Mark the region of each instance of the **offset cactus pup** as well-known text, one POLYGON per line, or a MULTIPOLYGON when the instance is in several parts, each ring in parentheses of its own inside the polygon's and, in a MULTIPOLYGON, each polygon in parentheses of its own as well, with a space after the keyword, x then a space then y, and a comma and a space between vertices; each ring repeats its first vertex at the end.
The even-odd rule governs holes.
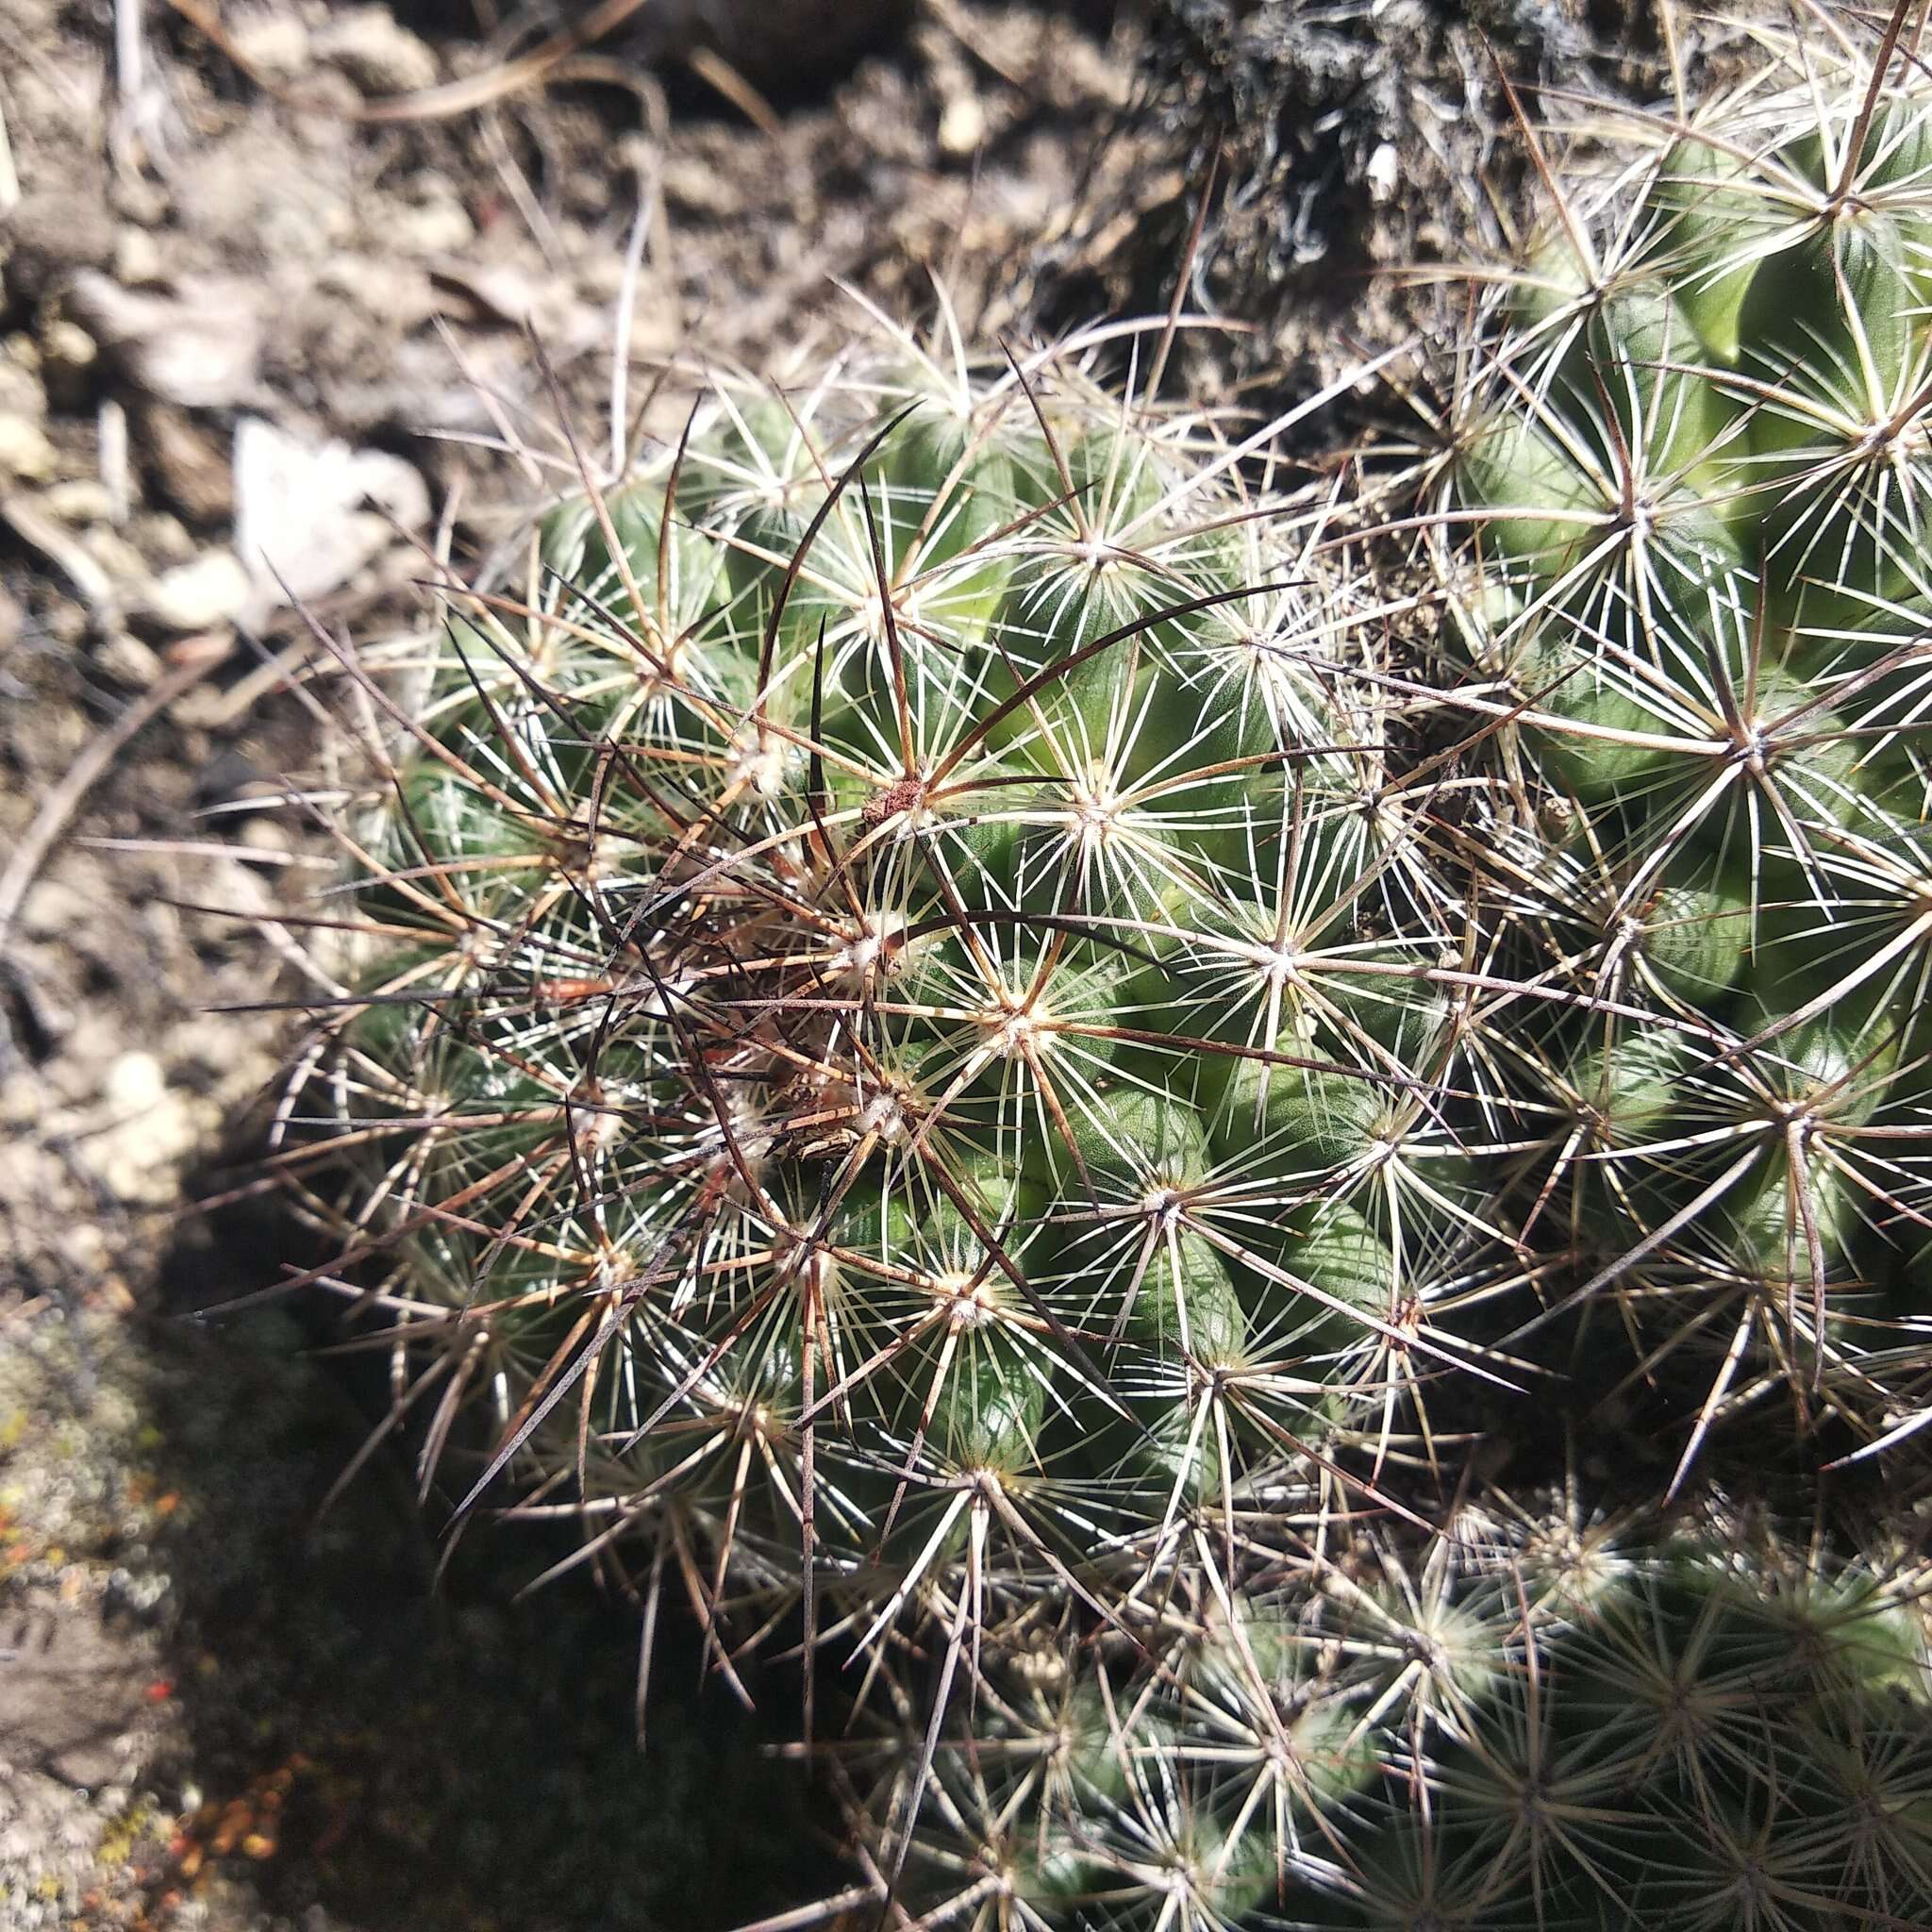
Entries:
POLYGON ((1923 1559, 1884 1541, 1844 1565, 1709 1498, 1672 1520, 1596 1518, 1548 1496, 1463 1510, 1426 1546, 1400 1532, 1352 1537, 1312 1570, 1174 1593, 1124 1635, 1081 1642, 1045 1625, 993 1664, 932 1756, 889 1750, 874 1822, 896 1829, 925 1790, 905 1905, 916 1925, 1139 1927, 1554 1928, 1558 1932, 1706 1925, 1773 1927, 1916 1923, 1932 1892, 1932 1711, 1923 1559))

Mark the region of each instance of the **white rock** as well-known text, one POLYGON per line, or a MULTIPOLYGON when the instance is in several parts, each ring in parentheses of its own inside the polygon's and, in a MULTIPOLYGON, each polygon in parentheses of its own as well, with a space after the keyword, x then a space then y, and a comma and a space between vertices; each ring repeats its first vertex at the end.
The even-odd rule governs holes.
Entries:
POLYGON ((115 1195, 125 1201, 145 1203, 171 1200, 176 1188, 175 1165, 194 1149, 203 1128, 195 1108, 181 1092, 168 1089, 163 1066, 151 1055, 139 1051, 118 1055, 109 1064, 102 1086, 107 1124, 89 1140, 97 1173, 115 1195))
POLYGON ((237 277, 184 278, 173 295, 125 289, 99 272, 83 271, 74 278, 69 305, 92 336, 116 357, 132 379, 154 395, 188 408, 219 408, 245 402, 256 393, 264 332, 260 286, 237 277))
POLYGON ((397 528, 414 529, 429 519, 429 493, 421 475, 403 459, 384 452, 353 449, 339 440, 312 446, 262 419, 243 418, 235 430, 234 459, 237 548, 252 575, 259 612, 291 600, 313 600, 338 588, 392 541, 397 528))
POLYGON ((308 70, 313 57, 308 25, 293 14, 267 13, 238 20, 228 29, 236 52, 245 65, 272 78, 291 79, 308 70))
POLYGON ((165 628, 181 633, 204 630, 235 621, 249 609, 257 595, 256 582, 232 551, 219 548, 166 572, 150 586, 142 604, 145 612, 165 628))
POLYGON ((103 484, 93 478, 76 478, 49 486, 42 494, 41 507, 64 525, 75 525, 109 520, 113 507, 110 493, 103 484))
POLYGON ((957 158, 971 157, 985 140, 987 128, 985 113, 977 98, 970 92, 959 92, 948 101, 942 110, 938 132, 939 144, 944 153, 957 158))
POLYGON ((113 268, 114 278, 125 286, 134 287, 159 281, 164 274, 163 255, 159 242, 148 229, 128 224, 120 230, 116 240, 113 268))
POLYGON ((143 1111, 160 1102, 167 1087, 160 1061, 146 1052, 133 1051, 119 1055, 108 1066, 104 1082, 105 1097, 111 1110, 128 1116, 143 1111))
POLYGON ((42 343, 44 364, 51 368, 78 374, 91 368, 98 358, 98 346, 91 336, 76 325, 64 319, 56 319, 48 323, 43 332, 42 343))
POLYGON ((395 209, 387 221, 387 234, 399 253, 413 256, 430 256, 459 253, 475 240, 475 225, 460 205, 451 200, 433 200, 420 207, 395 209))
POLYGON ((166 666, 160 656, 150 646, 128 632, 116 630, 96 648, 93 660, 106 673, 130 688, 144 690, 151 687, 165 674, 166 666))
POLYGON ((415 92, 434 85, 440 76, 435 56, 424 42, 398 25, 386 6, 354 8, 334 20, 311 42, 315 57, 339 68, 367 92, 381 94, 415 92))
POLYGON ((1393 144, 1383 142, 1371 155, 1365 172, 1372 200, 1377 206, 1387 203, 1394 194, 1399 179, 1399 156, 1393 144))
POLYGON ((110 583, 138 599, 141 588, 149 584, 151 573, 144 554, 121 532, 102 523, 84 527, 79 536, 79 548, 98 564, 110 583))
POLYGON ((40 426, 27 416, 0 412, 0 478, 34 482, 43 480, 53 473, 57 458, 55 449, 40 426))

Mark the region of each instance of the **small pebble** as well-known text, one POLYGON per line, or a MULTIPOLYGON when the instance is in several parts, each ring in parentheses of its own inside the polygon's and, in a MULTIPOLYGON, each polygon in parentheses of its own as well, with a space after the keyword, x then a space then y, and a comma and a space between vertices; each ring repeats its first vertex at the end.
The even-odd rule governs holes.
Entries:
POLYGON ((98 345, 88 332, 70 320, 58 318, 47 321, 41 333, 43 377, 50 391, 56 391, 70 399, 82 395, 99 357, 98 345))
POLYGON ((1391 200, 1398 183, 1399 158, 1397 151, 1392 143, 1383 142, 1376 147, 1367 164, 1365 172, 1372 200, 1377 207, 1391 200))
POLYGON ((104 1083, 105 1096, 112 1109, 121 1113, 138 1113, 158 1103, 166 1089, 165 1074, 158 1059, 144 1051, 131 1051, 119 1056, 108 1065, 104 1083))
POLYGON ((39 425, 26 416, 14 413, 0 414, 0 478, 32 482, 43 481, 53 474, 57 460, 56 450, 39 425))
POLYGON ((292 852, 292 841, 286 827, 275 818, 267 814, 259 814, 243 821, 237 835, 238 843, 258 852, 292 852))
POLYGON ((109 521, 112 509, 111 496, 105 485, 93 478, 78 478, 50 485, 40 497, 41 507, 50 515, 70 525, 109 521))
POLYGON ((125 631, 115 631, 99 645, 94 655, 95 661, 102 670, 124 685, 135 689, 148 689, 162 676, 165 666, 158 654, 143 641, 125 631))
POLYGON ((245 66, 268 77, 286 80, 303 74, 310 65, 314 57, 308 25, 292 14, 268 14, 237 23, 229 31, 237 58, 245 66))
POLYGON ((166 499, 198 524, 216 524, 232 519, 234 508, 232 467, 226 438, 204 426, 191 412, 155 402, 140 411, 139 447, 142 462, 166 499))
POLYGON ((218 548, 191 562, 167 571, 150 586, 142 608, 163 628, 181 633, 208 629, 234 621, 247 608, 254 591, 249 576, 232 551, 218 548))
POLYGON ((104 525, 94 525, 87 528, 80 537, 81 549, 97 563, 111 584, 119 586, 135 586, 144 583, 149 575, 149 564, 140 549, 113 528, 104 525))
POLYGON ((419 208, 395 209, 387 229, 396 252, 413 256, 460 254, 475 239, 475 225, 465 210, 454 201, 432 201, 419 208))
POLYGON ((978 149, 986 136, 986 118, 978 99, 972 93, 960 92, 948 101, 943 109, 938 130, 939 144, 943 152, 954 157, 969 157, 978 149))
POLYGON ((71 320, 57 318, 48 322, 42 330, 41 342, 44 366, 59 365, 75 371, 90 369, 98 358, 98 345, 88 332, 71 320))
POLYGON ((162 278, 164 267, 160 243, 151 230, 129 225, 122 227, 117 235, 113 263, 113 277, 125 287, 139 287, 158 282, 162 278))
POLYGON ((190 533, 179 519, 164 511, 146 511, 134 518, 129 526, 130 538, 158 569, 190 561, 199 554, 202 546, 190 533))

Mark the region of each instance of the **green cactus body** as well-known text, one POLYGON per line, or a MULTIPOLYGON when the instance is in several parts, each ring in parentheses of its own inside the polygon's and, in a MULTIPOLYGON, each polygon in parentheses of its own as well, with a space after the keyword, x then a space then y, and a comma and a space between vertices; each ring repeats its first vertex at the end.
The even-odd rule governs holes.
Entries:
MULTIPOLYGON (((1932 366, 1932 93, 1875 29, 1714 100, 1634 124, 1585 124, 1615 165, 1551 170, 1564 215, 1463 344, 1441 457, 1422 469, 1421 551, 1464 685, 1425 698, 1474 721, 1420 746, 1470 799, 1407 811, 1402 758, 1355 764, 1349 692, 1240 669, 1241 625, 1210 617, 1152 636, 1142 661, 1074 708, 1090 741, 1192 659, 1210 690, 1263 692, 1218 721, 1170 711, 1139 773, 1203 748, 1256 775, 1198 774, 1218 823, 1175 832, 1158 891, 1091 898, 1141 948, 1137 1008, 1157 1035, 1114 1061, 1136 1088, 1123 1104, 1098 1075, 1074 1159, 1033 1153, 1060 1265, 1087 1284, 1086 1328, 1162 1357, 1122 1366, 1134 1423, 1111 1421, 1105 1457, 1159 1516, 1160 1594, 1131 1593, 1105 1640, 1110 1693, 1155 1740, 1095 1807, 1041 1811, 1087 1854, 1067 1926, 1272 1924, 1574 1932, 1918 1923, 1932 1899, 1932 1685, 1912 1532, 1836 1518, 1816 1464, 1911 1477, 1925 1414, 1926 1217, 1932 1214, 1924 1015, 1932 987, 1924 641, 1932 611, 1923 537, 1932 366), (1297 1392, 1264 1422, 1296 1441, 1341 1424, 1385 1479, 1405 1455, 1434 1461, 1432 1389, 1456 1387, 1467 1346, 1478 1367, 1603 1402, 1557 1411, 1567 1446, 1607 1410, 1641 1416, 1598 1455, 1660 1457, 1656 1491, 1617 1530, 1510 1504, 1413 1541, 1288 1528, 1304 1492, 1253 1453, 1260 1389, 1297 1392), (1817 1519, 1790 1541, 1696 1475, 1709 1457, 1746 1493, 1759 1457, 1817 1519), (1240 1557, 1210 1581, 1177 1553, 1192 1511, 1240 1557), (1124 1316, 1094 1280, 1131 1260, 1159 1291, 1124 1316), (1202 1348, 1177 1334, 1180 1301, 1219 1311, 1202 1348)), ((991 1833, 1008 1786, 946 1829, 991 1833)), ((1081 489, 1124 501, 1096 458, 1081 489)))
POLYGON ((1366 670, 1378 620, 1319 492, 1256 505, 1193 425, 1105 395, 1073 360, 1037 370, 1024 388, 997 362, 943 382, 895 352, 781 397, 726 380, 701 406, 680 450, 543 514, 527 545, 532 620, 453 619, 356 891, 391 922, 358 968, 371 1005, 342 1031, 347 1124, 376 1158, 347 1185, 344 1224, 395 1231, 403 1297, 461 1314, 504 1393, 497 1472, 561 1484, 645 1540, 692 1536, 702 1574, 782 1591, 785 1567, 825 1627, 917 1628, 970 1569, 982 1590, 1019 1587, 1051 1548, 1099 1602, 1130 1589, 1179 1514, 1210 1516, 1311 1437, 1343 1424, 1406 1263, 1324 1174, 1375 1166, 1383 1132, 1414 1128, 1446 1002, 1407 972, 1450 952, 1433 872, 1386 784, 1386 700, 1366 670), (1252 991, 1349 1071, 1244 1088, 1252 991), (1273 975, 1264 945, 1285 908, 1308 976, 1273 975), (433 1104, 427 1149, 368 1190, 433 1104))
MULTIPOLYGON (((1733 1360, 1780 1359, 1855 1378, 1874 1340, 1872 1295, 1922 1272, 1891 1201, 1922 1191, 1924 1155, 1902 1127, 1917 1080, 1908 1052, 1932 945, 1932 923, 1914 923, 1927 790, 1918 658, 1928 602, 1921 561, 1932 315, 1925 299, 1932 100, 1915 75, 1846 63, 1840 90, 1741 91, 1641 136, 1627 175, 1569 208, 1557 257, 1591 267, 1565 279, 1534 256, 1524 287, 1497 294, 1437 500, 1464 534, 1438 548, 1480 677, 1507 683, 1511 754, 1569 818, 1572 857, 1554 863, 1526 834, 1532 890, 1510 970, 1569 989, 1543 1025, 1563 1046, 1524 1042, 1525 1106, 1545 1119, 1549 1162, 1523 1164, 1530 1225, 1568 1227, 1595 1290, 1613 1287, 1667 1357, 1691 1363, 1673 1329, 1706 1292, 1730 1294, 1763 1342, 1733 1341, 1733 1360), (1484 589, 1461 591, 1473 558, 1484 589)), ((1478 862, 1507 891, 1518 877, 1489 856, 1478 862)))

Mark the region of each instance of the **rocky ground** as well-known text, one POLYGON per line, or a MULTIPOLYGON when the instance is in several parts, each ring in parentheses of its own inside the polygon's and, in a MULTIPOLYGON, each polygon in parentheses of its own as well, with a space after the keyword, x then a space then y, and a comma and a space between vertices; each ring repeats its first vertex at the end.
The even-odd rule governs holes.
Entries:
POLYGON ((492 0, 13 0, 0 17, 0 1924, 37 1927, 725 1927, 839 1882, 829 1827, 734 1706, 673 1701, 641 1761, 632 1748, 626 1609, 586 1588, 508 1601, 540 1557, 472 1536, 439 1590, 435 1537, 385 1454, 318 1514, 365 1425, 355 1397, 278 1307, 216 1323, 198 1312, 272 1284, 295 1248, 268 1205, 193 1211, 243 1175, 291 1025, 258 1004, 283 986, 294 941, 272 917, 292 880, 325 860, 291 787, 323 770, 309 690, 321 632, 375 640, 434 620, 422 580, 487 553, 537 485, 503 441, 555 451, 558 406, 596 454, 678 423, 664 367, 697 355, 762 366, 858 314, 928 315, 935 275, 982 337, 1176 299, 1248 328, 1175 360, 1174 380, 1217 378, 1265 404, 1424 324, 1442 292, 1387 271, 1507 242, 1513 181, 1492 46, 1526 86, 1553 71, 1647 92, 1660 70, 1641 7, 1489 7, 1488 42, 1460 10, 1420 3, 981 5, 979 0, 682 0, 500 10, 492 0))

